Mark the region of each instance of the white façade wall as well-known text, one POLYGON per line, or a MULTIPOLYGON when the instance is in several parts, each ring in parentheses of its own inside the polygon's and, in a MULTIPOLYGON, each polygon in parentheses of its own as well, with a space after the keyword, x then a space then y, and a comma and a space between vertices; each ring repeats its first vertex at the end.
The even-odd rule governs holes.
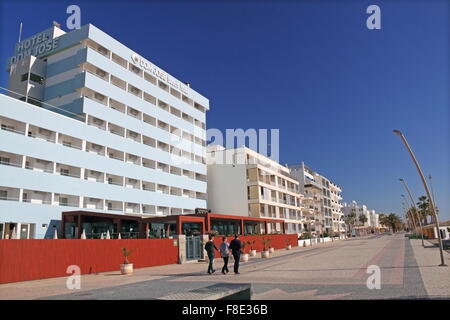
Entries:
POLYGON ((247 194, 246 171, 246 165, 216 164, 208 165, 207 170, 208 185, 207 188, 208 199, 207 204, 209 209, 214 213, 243 216, 248 216, 248 203, 247 194))

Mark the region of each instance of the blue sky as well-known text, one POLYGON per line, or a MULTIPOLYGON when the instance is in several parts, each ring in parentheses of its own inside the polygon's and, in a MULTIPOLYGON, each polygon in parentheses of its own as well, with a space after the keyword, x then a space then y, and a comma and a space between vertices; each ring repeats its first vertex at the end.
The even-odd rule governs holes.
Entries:
MULTIPOLYGON (((280 128, 280 163, 304 162, 343 187, 344 202, 354 200, 380 212, 402 212, 400 194, 404 193, 398 177, 405 178, 416 197, 425 193, 417 173, 399 137, 392 135, 392 128, 402 129, 426 174, 431 174, 437 203, 444 221, 450 219, 449 180, 449 1, 286 1, 282 2, 232 1, 157 1, 89 1, 29 1, 25 6, 23 1, 2 0, 0 4, 1 24, 1 43, 0 58, 5 64, 18 37, 19 22, 23 22, 23 38, 48 28, 54 19, 65 26, 67 5, 74 4, 80 5, 82 25, 92 23, 182 81, 189 81, 192 87, 210 99, 211 109, 207 116, 207 127, 212 128, 280 128), (367 30, 366 25, 366 7, 375 3, 381 7, 381 30, 367 30)), ((2 88, 7 86, 7 73, 3 72, 0 78, 2 88)))

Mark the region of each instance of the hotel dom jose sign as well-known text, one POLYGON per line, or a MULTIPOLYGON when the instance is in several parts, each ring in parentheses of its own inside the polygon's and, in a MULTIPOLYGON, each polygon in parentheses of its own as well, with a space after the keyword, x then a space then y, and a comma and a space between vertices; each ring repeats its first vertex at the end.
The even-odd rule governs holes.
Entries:
POLYGON ((131 57, 131 60, 133 64, 145 70, 149 73, 170 85, 174 88, 179 90, 187 95, 188 93, 188 87, 184 84, 169 75, 165 72, 137 54, 133 53, 131 57))
POLYGON ((16 44, 15 56, 11 57, 8 64, 12 64, 23 60, 27 56, 33 55, 37 57, 45 54, 52 50, 57 48, 59 44, 58 42, 58 38, 51 38, 51 35, 49 31, 45 31, 16 44))

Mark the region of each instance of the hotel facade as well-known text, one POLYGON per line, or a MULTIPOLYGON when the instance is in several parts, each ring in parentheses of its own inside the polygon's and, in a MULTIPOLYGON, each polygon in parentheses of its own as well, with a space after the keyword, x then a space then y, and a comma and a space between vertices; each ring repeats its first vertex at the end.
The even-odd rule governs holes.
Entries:
MULTIPOLYGON (((16 44, 14 55, 8 60, 9 92, 0 96, 0 238, 48 238, 60 231, 61 212, 71 210, 86 210, 97 212, 145 216, 144 217, 193 214, 196 208, 206 208, 206 113, 209 109, 209 100, 184 83, 176 79, 135 52, 90 24, 66 33, 56 25, 16 44)), ((65 233, 77 234, 77 226, 65 224, 65 233)), ((95 233, 95 225, 85 226, 86 232, 95 233)))

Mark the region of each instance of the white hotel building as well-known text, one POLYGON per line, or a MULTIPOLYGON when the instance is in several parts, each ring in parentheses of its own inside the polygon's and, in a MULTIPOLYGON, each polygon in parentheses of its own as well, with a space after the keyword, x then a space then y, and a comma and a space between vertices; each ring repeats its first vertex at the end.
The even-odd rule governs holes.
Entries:
POLYGON ((55 26, 16 44, 14 56, 7 62, 10 75, 9 92, 0 96, 0 238, 37 238, 52 237, 59 224, 62 211, 81 210, 109 213, 151 216, 192 214, 196 208, 206 208, 206 112, 209 108, 209 100, 94 26, 89 24, 67 33, 55 26))

